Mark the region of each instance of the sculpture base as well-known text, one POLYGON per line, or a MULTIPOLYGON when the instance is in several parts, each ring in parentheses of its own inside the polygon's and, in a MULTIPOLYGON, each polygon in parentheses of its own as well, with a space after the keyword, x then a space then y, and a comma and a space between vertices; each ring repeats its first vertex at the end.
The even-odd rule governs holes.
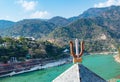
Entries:
POLYGON ((82 58, 80 57, 78 58, 73 58, 73 63, 77 63, 78 61, 78 63, 82 62, 82 58))

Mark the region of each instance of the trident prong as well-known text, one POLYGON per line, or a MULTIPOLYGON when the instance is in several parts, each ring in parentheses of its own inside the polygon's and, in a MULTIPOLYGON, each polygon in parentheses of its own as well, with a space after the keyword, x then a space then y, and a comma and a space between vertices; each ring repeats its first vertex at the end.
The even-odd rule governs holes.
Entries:
POLYGON ((83 54, 84 48, 84 41, 81 41, 81 50, 79 56, 80 58, 83 54))
POLYGON ((73 55, 73 61, 74 63, 79 62, 83 61, 82 60, 81 56, 83 55, 84 47, 84 41, 81 41, 81 50, 79 54, 78 55, 74 53, 73 44, 72 40, 71 42, 70 40, 70 52, 72 57, 73 55))
POLYGON ((75 58, 77 58, 77 56, 74 52, 73 47, 73 43, 74 42, 70 41, 70 51, 71 55, 75 58))

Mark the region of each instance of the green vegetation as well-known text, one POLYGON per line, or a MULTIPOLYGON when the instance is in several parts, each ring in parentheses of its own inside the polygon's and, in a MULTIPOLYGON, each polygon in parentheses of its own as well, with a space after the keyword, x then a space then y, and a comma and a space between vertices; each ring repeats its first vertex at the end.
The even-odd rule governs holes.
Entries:
POLYGON ((57 46, 47 41, 43 42, 35 40, 32 40, 28 38, 20 37, 18 38, 20 39, 16 39, 8 37, 3 37, 5 38, 0 37, 0 60, 1 62, 5 62, 5 63, 9 60, 10 60, 11 57, 16 57, 19 61, 24 60, 30 58, 34 58, 32 59, 39 58, 43 58, 43 59, 45 58, 52 59, 50 58, 54 59, 59 58, 63 57, 62 58, 66 56, 67 55, 64 55, 63 51, 64 49, 57 46))
MULTIPOLYGON (((58 17, 54 17, 48 20, 32 19, 27 19, 14 23, 14 25, 10 28, 0 32, 0 35, 3 36, 16 36, 29 37, 33 37, 37 39, 40 39, 44 41, 49 40, 54 40, 53 43, 58 46, 61 47, 69 48, 69 42, 70 40, 74 40, 77 38, 81 40, 85 40, 85 51, 88 52, 100 52, 109 51, 113 51, 119 47, 120 43, 120 22, 120 6, 110 6, 112 7, 100 8, 91 8, 86 11, 82 14, 78 16, 69 18, 67 19, 62 17, 56 16, 58 17)), ((33 51, 38 54, 43 53, 43 54, 48 53, 44 51, 46 50, 34 50, 34 48, 29 48, 30 51, 33 51)), ((28 47, 29 46, 24 43, 25 47, 28 48, 28 47)), ((51 48, 51 46, 47 45, 45 46, 47 46, 51 48)), ((20 42, 24 42, 24 39, 23 40, 20 42)), ((36 57, 34 54, 33 55, 33 57, 36 57)), ((45 56, 43 55, 41 56, 43 57, 45 56)), ((48 51, 50 50, 48 49, 47 49, 48 51)), ((0 43, 2 42, 1 40, 0 43)), ((45 45, 44 43, 43 45, 45 45)), ((42 55, 38 55, 40 56, 42 55)), ((55 49, 55 46, 54 47, 55 49)))
POLYGON ((54 17, 48 20, 48 22, 50 22, 58 26, 65 26, 71 22, 67 19, 62 17, 57 16, 55 17, 54 17))
MULTIPOLYGON (((85 40, 85 51, 88 52, 99 52, 114 51, 115 49, 115 43, 116 43, 114 39, 112 39, 110 34, 104 29, 106 28, 104 28, 98 24, 96 23, 98 22, 97 19, 102 19, 100 18, 94 19, 88 18, 86 19, 80 19, 72 23, 67 26, 59 28, 56 28, 53 32, 49 34, 49 37, 56 39, 56 45, 58 42, 58 45, 70 45, 67 43, 71 40, 75 40, 75 38, 77 38, 81 40, 85 40), (59 44, 58 41, 59 38, 59 41, 64 41, 64 43, 59 44)), ((99 23, 101 23, 100 21, 99 23)))
POLYGON ((6 29, 11 27, 16 23, 11 21, 5 20, 0 20, 0 30, 6 29), (4 27, 4 28, 3 29, 3 27, 4 27))
POLYGON ((52 23, 51 23, 37 19, 24 19, 26 20, 19 21, 15 23, 13 27, 6 30, 6 29, 2 32, 0 34, 4 36, 20 36, 31 37, 31 36, 35 38, 40 38, 45 36, 51 32, 52 31, 53 31, 56 26, 52 23))
MULTIPOLYGON (((89 9, 82 14, 77 17, 73 17, 74 21, 68 25, 63 27, 57 28, 52 32, 49 34, 49 38, 53 38, 57 41, 59 38, 67 40, 67 43, 70 40, 74 40, 76 38, 87 41, 86 44, 85 48, 87 52, 90 52, 113 51, 119 47, 120 43, 120 25, 120 6, 110 6, 112 7, 100 8, 93 8, 89 9)), ((63 45, 67 45, 69 44, 65 44, 63 45)), ((70 19, 72 19, 71 17, 70 19)))

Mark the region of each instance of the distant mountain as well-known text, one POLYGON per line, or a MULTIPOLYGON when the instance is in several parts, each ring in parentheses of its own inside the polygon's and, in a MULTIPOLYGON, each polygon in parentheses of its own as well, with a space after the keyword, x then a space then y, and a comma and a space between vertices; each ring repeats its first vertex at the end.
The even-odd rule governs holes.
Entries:
POLYGON ((58 26, 64 26, 70 23, 71 22, 67 19, 59 16, 55 16, 57 17, 54 17, 48 20, 50 22, 58 26))
POLYGON ((94 49, 94 50, 98 49, 99 52, 99 49, 103 49, 100 51, 104 51, 104 49, 106 49, 110 50, 112 48, 116 48, 113 45, 119 44, 119 45, 117 45, 118 47, 120 44, 118 43, 120 43, 120 27, 119 29, 120 25, 120 6, 110 6, 112 7, 100 8, 92 8, 87 10, 89 11, 86 11, 81 15, 77 17, 79 18, 75 17, 76 20, 72 21, 74 22, 66 26, 58 28, 56 28, 53 32, 49 34, 49 38, 53 38, 57 40, 58 38, 60 41, 60 37, 62 41, 67 41, 77 38, 82 39, 88 41, 88 43, 89 49, 91 44, 95 45, 91 48, 94 48, 92 49, 87 51, 90 51, 94 49), (99 47, 100 47, 101 44, 101 48, 97 48, 99 47), (101 43, 102 41, 102 45, 101 43), (104 46, 103 44, 104 42, 104 46))
POLYGON ((72 23, 67 26, 59 28, 57 28, 52 32, 49 34, 49 38, 56 40, 53 42, 61 46, 62 45, 70 45, 67 43, 71 40, 75 40, 77 38, 81 40, 84 40, 85 42, 85 51, 88 52, 97 52, 110 51, 112 48, 114 51, 115 47, 115 41, 111 35, 111 33, 107 30, 110 30, 106 27, 101 25, 103 23, 99 24, 97 23, 100 21, 98 19, 101 19, 99 18, 95 19, 89 18, 85 18, 87 19, 80 19, 72 23), (98 20, 98 21, 96 21, 97 19, 98 20))
POLYGON ((76 20, 80 19, 79 16, 76 16, 68 18, 69 21, 72 22, 76 21, 76 20))
MULTIPOLYGON (((78 16, 73 17, 69 18, 70 21, 75 21, 82 18, 95 18, 95 17, 104 17, 104 18, 107 18, 107 17, 113 17, 112 15, 114 14, 114 16, 119 16, 117 14, 120 14, 118 12, 120 12, 120 6, 110 6, 110 7, 104 7, 104 8, 91 8, 85 11, 83 13, 78 16), (109 15, 108 14, 105 14, 106 12, 108 13, 109 12, 109 15), (106 17, 106 16, 108 16, 106 17), (113 12, 112 12, 113 11, 113 12), (116 15, 115 15, 116 14, 116 15)), ((115 18, 115 17, 114 17, 115 18)))
POLYGON ((71 20, 72 22, 82 18, 92 18, 96 17, 101 16, 101 14, 108 10, 108 7, 104 8, 91 8, 85 11, 81 14, 78 16, 69 18, 70 22, 71 20))
POLYGON ((95 23, 98 23, 93 19, 89 19, 91 18, 87 19, 80 19, 72 23, 67 26, 59 28, 56 28, 51 34, 50 32, 50 36, 56 38, 56 37, 61 38, 59 37, 63 38, 67 38, 66 39, 68 38, 70 39, 74 38, 87 39, 96 39, 103 34, 105 34, 105 36, 108 36, 104 33, 107 32, 103 30, 102 27, 95 23))
MULTIPOLYGON (((89 41, 93 42, 97 43, 96 41, 105 41, 106 44, 99 44, 99 42, 98 42, 97 46, 100 45, 102 46, 107 45, 107 48, 101 48, 104 49, 109 49, 108 46, 111 46, 111 43, 120 43, 120 21, 120 6, 110 6, 112 7, 98 8, 91 8, 84 12, 80 15, 75 17, 72 17, 68 19, 61 17, 57 16, 47 20, 32 19, 28 19, 16 22, 13 27, 13 28, 8 29, 2 32, 0 32, 1 35, 14 36, 31 36, 36 38, 40 38, 47 37, 53 40, 56 39, 58 42, 58 44, 67 43, 68 43, 68 41, 76 38, 83 39, 89 41)), ((96 48, 95 46, 94 50, 96 48)))
POLYGON ((109 9, 107 8, 91 8, 86 11, 82 13, 84 14, 79 15, 78 17, 81 18, 88 18, 97 17, 101 15, 102 13, 107 11, 109 9))
POLYGON ((12 26, 16 23, 11 21, 5 20, 0 20, 0 28, 1 30, 4 29, 12 27, 12 26))
MULTIPOLYGON (((114 26, 113 29, 114 27, 114 31, 120 31, 119 29, 120 29, 118 26, 120 17, 120 6, 110 6, 112 7, 98 8, 91 8, 86 11, 82 14, 78 16, 67 19, 70 21, 73 21, 73 23, 69 24, 70 25, 64 27, 58 28, 51 33, 51 37, 53 33, 53 37, 64 37, 66 36, 70 38, 73 38, 78 36, 78 38, 84 37, 82 38, 88 38, 85 36, 85 33, 86 33, 90 39, 91 38, 94 37, 92 33, 93 33, 94 29, 97 33, 97 30, 99 33, 103 32, 104 34, 103 30, 110 31, 111 31, 113 30, 109 27, 114 26), (98 30, 99 29, 100 29, 102 30, 98 30), (85 32, 84 33, 83 33, 81 32, 85 32), (61 34, 56 34, 59 33, 61 34), (117 27, 116 25, 117 23, 117 27), (63 35, 62 33, 63 31, 63 35), (65 32, 65 36, 64 34, 65 32), (82 34, 83 34, 84 34, 83 36, 82 34), (115 30, 116 29, 118 30, 115 30), (64 36, 61 36, 62 35, 64 36)), ((95 34, 97 35, 99 34, 95 34)))
POLYGON ((10 36, 26 36, 31 37, 31 36, 36 38, 40 38, 48 34, 52 31, 53 31, 56 26, 52 23, 51 23, 37 19, 27 19, 19 21, 14 24, 13 28, 9 29, 8 29, 2 33, 3 35, 10 36))
POLYGON ((93 17, 96 19, 97 23, 98 24, 103 27, 103 28, 107 30, 108 33, 110 33, 111 37, 115 39, 116 37, 116 39, 120 39, 120 6, 110 6, 112 7, 103 8, 103 13, 102 11, 102 7, 101 10, 102 13, 101 14, 100 12, 98 17, 93 17), (100 17, 99 18, 99 19, 96 18, 100 17))

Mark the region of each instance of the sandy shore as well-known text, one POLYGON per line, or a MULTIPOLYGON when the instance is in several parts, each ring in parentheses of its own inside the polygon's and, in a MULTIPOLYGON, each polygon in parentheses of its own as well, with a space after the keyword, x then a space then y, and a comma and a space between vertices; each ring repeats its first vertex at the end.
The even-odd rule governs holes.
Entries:
POLYGON ((97 53, 88 53, 92 55, 97 54, 102 54, 106 55, 113 54, 117 54, 119 52, 100 52, 102 53, 99 52, 97 53))
POLYGON ((117 55, 115 55, 114 58, 116 62, 120 63, 120 57, 117 55))

